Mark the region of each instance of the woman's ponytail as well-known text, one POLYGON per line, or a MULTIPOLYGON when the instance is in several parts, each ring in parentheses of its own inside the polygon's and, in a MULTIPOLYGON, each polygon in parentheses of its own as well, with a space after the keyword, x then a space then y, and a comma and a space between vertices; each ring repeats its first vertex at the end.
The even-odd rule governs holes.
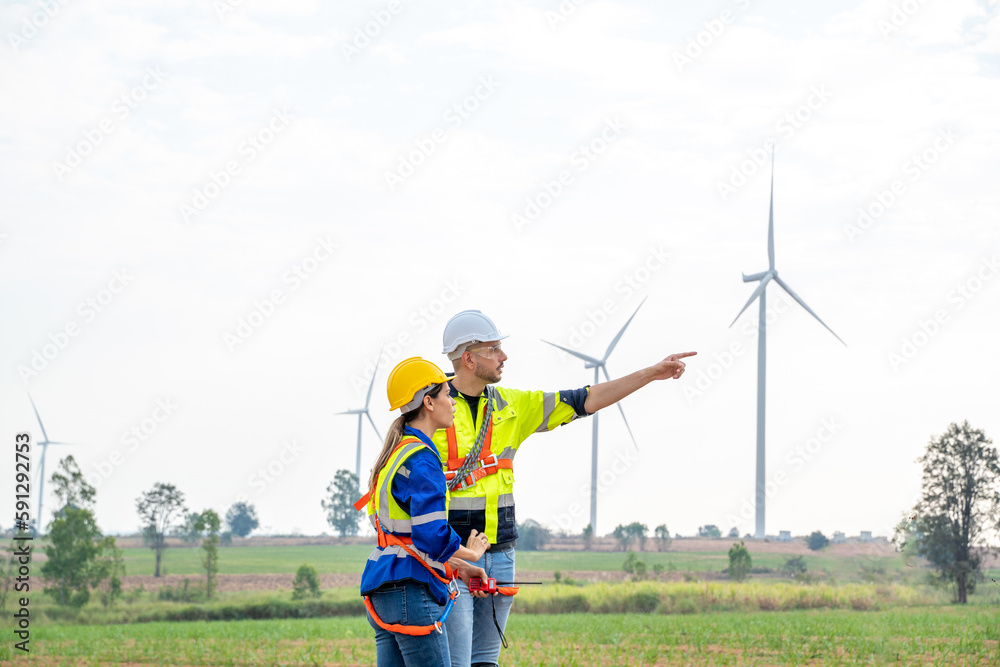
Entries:
POLYGON ((421 411, 417 410, 412 412, 401 415, 392 423, 385 439, 383 447, 373 467, 370 472, 368 487, 374 491, 375 475, 384 467, 393 451, 402 439, 404 425, 413 419, 421 411))

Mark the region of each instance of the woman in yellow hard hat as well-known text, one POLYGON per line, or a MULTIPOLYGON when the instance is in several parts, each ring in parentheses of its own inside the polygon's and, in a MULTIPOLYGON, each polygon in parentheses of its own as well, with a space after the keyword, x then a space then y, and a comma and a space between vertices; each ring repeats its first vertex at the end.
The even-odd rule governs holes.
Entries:
MULTIPOLYGON (((402 414, 393 422, 371 474, 368 494, 355 505, 360 510, 365 504, 378 536, 378 545, 367 560, 360 584, 370 622, 376 633, 377 665, 449 665, 450 659, 444 623, 458 594, 456 575, 466 581, 473 577, 487 578, 485 571, 462 560, 478 561, 489 546, 487 538, 473 530, 465 546, 447 522, 447 483, 431 438, 436 430, 452 426, 456 401, 450 398, 446 375, 434 364, 416 356, 399 363, 388 376, 387 393, 391 410, 400 409, 402 414)), ((486 593, 470 593, 480 597, 486 593)))

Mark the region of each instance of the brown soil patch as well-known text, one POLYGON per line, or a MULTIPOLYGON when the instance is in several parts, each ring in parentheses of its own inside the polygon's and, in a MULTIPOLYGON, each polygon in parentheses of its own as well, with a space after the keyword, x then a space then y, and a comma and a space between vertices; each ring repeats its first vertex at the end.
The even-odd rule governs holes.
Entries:
MULTIPOLYGON (((291 591, 294 574, 218 574, 218 592, 259 591, 291 591)), ((146 590, 155 591, 162 586, 180 586, 185 578, 193 586, 202 586, 205 578, 195 575, 165 575, 158 578, 151 575, 129 575, 123 578, 123 589, 129 590, 144 586, 146 590)), ((360 586, 361 574, 320 574, 320 588, 355 587, 360 586)))
MULTIPOLYGON (((292 546, 312 546, 316 545, 327 546, 332 545, 375 544, 375 536, 363 537, 340 538, 320 535, 320 536, 276 537, 254 537, 244 538, 234 537, 231 543, 223 546, 227 547, 292 546)), ((147 548, 141 536, 117 536, 116 543, 119 548, 147 548)), ((168 547, 187 547, 191 545, 176 537, 167 537, 166 542, 168 547)))

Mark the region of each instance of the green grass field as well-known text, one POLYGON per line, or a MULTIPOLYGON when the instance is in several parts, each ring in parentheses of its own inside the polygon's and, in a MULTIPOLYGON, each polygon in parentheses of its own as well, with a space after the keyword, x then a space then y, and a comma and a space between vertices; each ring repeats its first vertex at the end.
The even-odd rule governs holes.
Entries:
MULTIPOLYGON (((507 665, 541 665, 766 664, 770 665, 831 664, 879 664, 994 665, 1000 663, 1000 627, 996 607, 950 605, 861 612, 843 610, 665 615, 609 615, 569 614, 553 616, 512 615, 507 632, 511 646, 500 658, 507 665)), ((374 634, 363 617, 313 620, 198 623, 164 623, 110 626, 40 626, 34 632, 31 655, 16 658, 16 664, 77 665, 120 664, 230 665, 374 665, 374 634)), ((10 643, 0 648, 0 660, 10 660, 10 643)))
MULTIPOLYGON (((822 554, 804 556, 810 571, 831 574, 836 583, 800 584, 760 574, 741 584, 726 581, 672 582, 655 581, 555 586, 553 572, 620 571, 627 554, 620 552, 518 552, 518 571, 540 572, 546 586, 522 589, 507 629, 512 647, 502 655, 503 665, 751 664, 1000 664, 1000 586, 989 580, 1000 575, 990 570, 968 606, 949 605, 950 592, 920 584, 928 570, 907 567, 899 557, 850 557, 822 554), (859 565, 881 566, 884 584, 860 584, 859 565)), ((81 613, 59 609, 39 592, 33 594, 32 653, 12 655, 12 640, 0 645, 0 663, 59 665, 160 665, 315 665, 374 664, 373 633, 362 613, 354 585, 324 591, 322 600, 356 615, 327 618, 193 622, 137 622, 168 618, 204 618, 186 612, 269 604, 270 599, 290 604, 290 591, 249 591, 222 593, 211 603, 159 601, 155 585, 107 610, 94 599, 81 613)), ((220 574, 293 574, 301 563, 310 563, 321 573, 359 573, 371 548, 367 545, 255 546, 220 548, 220 574)), ((667 572, 718 573, 727 565, 726 552, 676 552, 637 552, 650 569, 659 564, 667 572)), ((191 587, 202 586, 201 553, 198 548, 170 548, 163 557, 166 573, 191 576, 191 587)), ((124 551, 129 575, 153 574, 153 554, 149 549, 129 548, 124 551)), ((753 553, 754 566, 780 570, 788 554, 753 553)))
MULTIPOLYGON (((368 545, 338 545, 334 546, 283 546, 221 547, 219 551, 219 574, 294 574, 300 564, 307 563, 314 566, 319 573, 360 573, 372 547, 368 545)), ((517 555, 517 568, 521 571, 620 571, 626 556, 625 552, 519 551, 517 555)), ((636 553, 651 568, 659 563, 665 570, 696 573, 721 572, 728 564, 727 552, 659 552, 647 551, 636 553)), ((828 572, 840 581, 857 581, 859 562, 878 563, 890 577, 905 573, 908 569, 899 557, 866 557, 848 558, 825 555, 808 555, 803 557, 810 570, 828 572)), ((166 549, 161 566, 168 574, 187 575, 202 575, 200 548, 188 547, 166 549)), ((153 574, 155 563, 154 555, 151 549, 124 549, 127 574, 153 574)), ((754 566, 780 570, 789 555, 772 553, 752 553, 754 566)))
MULTIPOLYGON (((306 563, 314 566, 319 573, 360 573, 368 556, 372 549, 371 545, 346 545, 326 546, 315 545, 311 546, 279 546, 219 547, 219 574, 294 574, 301 564, 306 563)), ((168 574, 189 575, 198 575, 204 572, 201 564, 202 550, 196 547, 166 548, 160 567, 168 574)), ((123 549, 127 574, 153 575, 155 569, 155 558, 152 550, 143 548, 123 549)))

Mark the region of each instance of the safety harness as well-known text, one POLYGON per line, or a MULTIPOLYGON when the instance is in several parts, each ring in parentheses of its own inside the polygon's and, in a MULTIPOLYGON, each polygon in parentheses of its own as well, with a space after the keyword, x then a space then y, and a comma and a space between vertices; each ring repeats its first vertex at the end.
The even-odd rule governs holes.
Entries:
POLYGON ((492 420, 493 404, 492 393, 488 387, 479 434, 473 448, 466 457, 459 457, 456 430, 454 424, 446 430, 448 453, 445 475, 450 490, 459 491, 467 489, 483 478, 496 473, 501 469, 513 469, 513 460, 508 458, 499 458, 491 450, 493 426, 492 420))
MULTIPOLYGON (((388 631, 415 636, 425 636, 436 630, 440 634, 454 604, 455 599, 459 596, 460 592, 452 571, 449 565, 445 563, 445 576, 441 576, 426 560, 422 555, 412 549, 413 542, 411 537, 394 535, 383 530, 377 512, 373 506, 371 512, 377 534, 379 548, 383 549, 390 546, 399 546, 419 562, 439 581, 446 586, 449 592, 449 597, 441 616, 434 624, 422 626, 414 626, 384 623, 377 614, 368 596, 363 596, 364 603, 370 615, 380 627, 388 631)), ((367 505, 374 505, 375 491, 378 487, 378 479, 381 469, 373 477, 373 483, 366 494, 353 505, 359 512, 367 505)), ((417 438, 403 438, 393 450, 393 454, 403 446, 414 443, 425 444, 417 438)))

